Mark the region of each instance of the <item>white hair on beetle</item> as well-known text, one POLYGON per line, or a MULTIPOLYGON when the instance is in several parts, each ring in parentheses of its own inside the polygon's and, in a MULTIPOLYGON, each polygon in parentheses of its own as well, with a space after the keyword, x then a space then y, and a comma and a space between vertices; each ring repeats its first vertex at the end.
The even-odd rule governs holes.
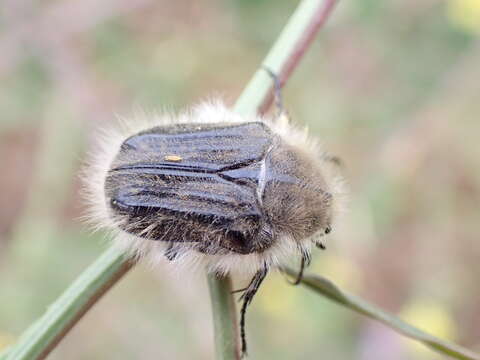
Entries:
MULTIPOLYGON (((184 112, 176 115, 172 113, 149 114, 139 111, 130 119, 120 119, 118 126, 104 129, 100 132, 97 142, 90 156, 84 174, 85 192, 89 207, 87 219, 97 229, 105 229, 109 231, 114 245, 129 255, 138 259, 144 259, 153 265, 166 261, 165 252, 169 243, 165 241, 152 241, 126 232, 120 229, 122 219, 115 216, 108 205, 104 189, 106 176, 125 139, 142 131, 158 126, 198 123, 236 123, 261 122, 265 124, 286 143, 303 155, 313 164, 319 167, 327 185, 328 190, 333 196, 332 220, 336 220, 339 212, 341 211, 345 192, 342 178, 337 174, 337 170, 315 139, 310 137, 307 130, 292 125, 285 116, 275 120, 257 116, 243 117, 229 109, 219 99, 203 102, 184 112)), ((262 266, 277 267, 286 263, 301 251, 309 254, 314 243, 311 236, 299 242, 286 235, 264 251, 246 254, 230 252, 218 254, 208 254, 195 251, 191 243, 179 242, 170 245, 188 251, 182 251, 171 263, 192 271, 192 267, 205 267, 210 271, 224 274, 229 273, 251 275, 258 271, 262 266)))

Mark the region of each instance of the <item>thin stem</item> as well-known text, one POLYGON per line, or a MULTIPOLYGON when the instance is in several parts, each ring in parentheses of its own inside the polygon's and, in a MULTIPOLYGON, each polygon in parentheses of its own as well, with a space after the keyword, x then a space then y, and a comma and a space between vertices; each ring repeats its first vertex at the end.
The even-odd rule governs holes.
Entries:
POLYGON ((45 314, 27 329, 15 345, 9 349, 6 360, 35 359, 44 359, 88 310, 133 266, 133 262, 125 259, 124 255, 114 248, 110 248, 103 254, 89 267, 81 275, 48 309, 45 314))
MULTIPOLYGON (((388 326, 394 330, 404 335, 420 342, 438 352, 452 357, 457 359, 468 360, 480 360, 480 355, 458 345, 438 338, 423 331, 405 322, 399 318, 386 312, 374 305, 369 303, 361 298, 343 291, 339 287, 329 280, 321 276, 308 274, 303 276, 301 282, 309 288, 335 302, 350 309, 382 323, 388 326)), ((296 276, 296 272, 290 269, 283 270, 292 276, 296 276)))
POLYGON ((319 29, 324 25, 338 0, 303 0, 299 5, 261 65, 240 96, 235 105, 235 110, 243 115, 252 115, 258 112, 262 113, 266 111, 271 104, 273 98, 272 87, 273 83, 271 77, 263 68, 267 68, 278 76, 280 84, 283 86, 286 82, 310 45, 319 29))
POLYGON ((221 360, 240 360, 240 351, 236 311, 234 300, 232 295, 232 282, 229 276, 220 278, 213 274, 208 274, 208 281, 212 306, 215 341, 215 345, 216 359, 221 360))

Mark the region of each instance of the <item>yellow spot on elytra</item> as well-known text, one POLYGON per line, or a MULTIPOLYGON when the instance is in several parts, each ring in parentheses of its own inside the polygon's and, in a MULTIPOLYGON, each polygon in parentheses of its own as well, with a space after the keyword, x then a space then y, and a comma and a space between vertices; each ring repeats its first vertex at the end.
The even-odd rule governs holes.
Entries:
POLYGON ((164 156, 164 158, 165 161, 174 162, 179 162, 183 160, 183 158, 181 156, 177 155, 168 155, 164 156))

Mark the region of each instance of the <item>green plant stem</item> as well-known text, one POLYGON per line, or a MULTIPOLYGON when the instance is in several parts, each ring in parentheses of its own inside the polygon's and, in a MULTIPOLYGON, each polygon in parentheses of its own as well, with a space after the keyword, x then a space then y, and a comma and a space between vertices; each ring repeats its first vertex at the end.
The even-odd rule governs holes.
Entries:
POLYGON ((89 267, 79 277, 48 309, 45 314, 26 330, 15 345, 9 348, 8 353, 4 355, 6 360, 31 360, 44 359, 65 335, 76 323, 99 299, 105 293, 133 266, 133 262, 125 259, 124 255, 112 247, 104 253, 89 267))
POLYGON ((208 280, 212 307, 215 341, 215 347, 216 359, 221 360, 240 360, 240 349, 238 339, 238 328, 236 320, 236 310, 232 293, 232 282, 230 276, 222 277, 218 277, 213 274, 208 274, 208 280))
POLYGON ((319 29, 323 26, 338 0, 303 0, 299 5, 291 17, 262 63, 236 102, 234 109, 239 113, 245 116, 251 116, 258 112, 262 113, 267 110, 272 101, 272 80, 270 76, 263 68, 267 68, 278 76, 281 86, 285 83, 293 71, 299 63, 305 52, 312 42, 319 29))
MULTIPOLYGON (((386 312, 374 305, 354 295, 348 293, 342 290, 331 281, 321 276, 308 274, 303 277, 302 283, 311 289, 320 294, 337 303, 377 321, 381 322, 396 331, 406 336, 419 341, 437 352, 450 356, 457 359, 470 360, 480 360, 480 355, 475 353, 456 344, 442 340, 419 329, 407 323, 395 316, 386 312)), ((297 276, 296 272, 290 269, 283 270, 292 276, 297 276)))

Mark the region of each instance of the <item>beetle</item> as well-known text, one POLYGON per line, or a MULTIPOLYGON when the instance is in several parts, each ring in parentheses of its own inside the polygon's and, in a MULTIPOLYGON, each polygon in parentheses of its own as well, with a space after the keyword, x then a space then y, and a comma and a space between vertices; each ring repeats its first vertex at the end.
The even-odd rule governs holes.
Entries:
POLYGON ((114 232, 114 243, 134 256, 147 257, 156 261, 163 257, 176 264, 185 264, 189 267, 200 264, 219 274, 242 273, 251 275, 250 284, 242 290, 241 326, 242 352, 246 354, 245 315, 247 308, 271 267, 278 268, 298 253, 301 259, 301 269, 295 283, 299 282, 305 266, 309 264, 312 244, 325 248, 319 237, 330 233, 342 193, 341 182, 329 155, 321 150, 316 140, 312 139, 305 130, 292 125, 285 115, 273 120, 257 116, 249 117, 240 116, 218 101, 206 101, 179 115, 164 114, 127 121, 123 131, 106 131, 87 172, 87 192, 91 205, 90 219, 114 232))

